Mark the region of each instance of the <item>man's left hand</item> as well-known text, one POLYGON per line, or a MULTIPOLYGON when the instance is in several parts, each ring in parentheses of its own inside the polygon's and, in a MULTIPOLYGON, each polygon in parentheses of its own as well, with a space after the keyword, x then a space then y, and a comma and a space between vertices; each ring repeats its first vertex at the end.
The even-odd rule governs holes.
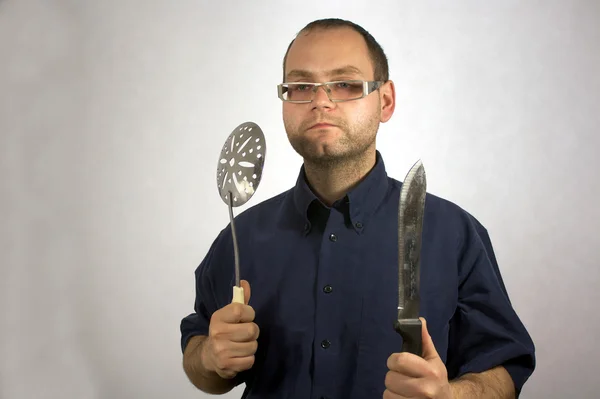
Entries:
POLYGON ((411 353, 393 353, 387 361, 388 372, 385 379, 385 385, 386 389, 383 395, 383 399, 404 399, 408 398, 431 399, 453 399, 447 375, 447 370, 436 350, 431 337, 428 333, 425 318, 420 318, 423 324, 422 335, 423 358, 411 353))

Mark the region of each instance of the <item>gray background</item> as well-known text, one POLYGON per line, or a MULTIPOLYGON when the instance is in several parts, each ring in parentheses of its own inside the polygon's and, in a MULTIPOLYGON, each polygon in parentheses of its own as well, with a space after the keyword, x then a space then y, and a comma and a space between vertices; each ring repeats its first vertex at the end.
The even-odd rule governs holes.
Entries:
MULTIPOLYGON (((600 388, 598 373, 599 232, 598 126, 600 121, 600 1, 342 1, 266 2, 146 1, 0 0, 0 265, 0 398, 201 398, 180 369, 179 320, 193 309, 193 272, 216 235, 228 222, 227 210, 216 192, 215 175, 218 153, 230 130, 247 119, 257 122, 266 133, 268 146, 264 178, 249 207, 292 186, 301 162, 286 140, 276 88, 281 76, 281 59, 290 40, 304 24, 319 17, 338 16, 356 21, 372 32, 388 53, 398 101, 395 117, 381 128, 379 142, 390 175, 400 179, 419 157, 425 162, 430 191, 457 203, 478 217, 490 231, 511 299, 537 344, 538 368, 523 391, 523 398, 594 398, 600 388)), ((240 397, 241 387, 224 397, 240 397)))

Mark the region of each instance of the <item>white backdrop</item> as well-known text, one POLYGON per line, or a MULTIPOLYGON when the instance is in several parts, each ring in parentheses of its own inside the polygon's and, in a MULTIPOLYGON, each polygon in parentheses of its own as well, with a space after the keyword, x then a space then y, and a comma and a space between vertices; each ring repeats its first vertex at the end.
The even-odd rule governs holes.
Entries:
MULTIPOLYGON (((228 222, 227 209, 217 194, 215 177, 218 152, 231 129, 249 119, 263 127, 268 145, 263 182, 248 207, 293 186, 301 161, 287 143, 275 86, 281 80, 281 62, 288 43, 302 26, 315 18, 336 16, 356 21, 374 34, 389 55, 391 74, 398 91, 396 115, 382 126, 378 143, 391 176, 401 179, 418 157, 425 163, 430 191, 457 203, 478 217, 490 231, 510 297, 537 345, 538 368, 524 389, 522 398, 590 398, 598 396, 599 275, 600 239, 598 128, 600 121, 600 2, 596 1, 427 1, 238 1, 152 1, 0 0, 0 243, 0 395, 1 399, 91 398, 204 398, 187 380, 181 368, 179 320, 193 310, 193 272, 216 235, 228 222)), ((224 398, 241 397, 241 387, 224 398)))

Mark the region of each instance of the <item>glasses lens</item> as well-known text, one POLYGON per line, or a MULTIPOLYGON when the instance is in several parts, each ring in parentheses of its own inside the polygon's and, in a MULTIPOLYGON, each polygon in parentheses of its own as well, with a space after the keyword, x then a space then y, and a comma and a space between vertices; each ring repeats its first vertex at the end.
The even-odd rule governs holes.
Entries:
POLYGON ((297 84, 291 83, 283 86, 283 96, 285 100, 294 101, 311 101, 314 89, 314 85, 302 83, 297 84))
MULTIPOLYGON (((339 81, 328 84, 322 88, 327 91, 327 92, 331 100, 351 100, 361 98, 363 95, 363 81, 339 81)), ((305 101, 310 102, 313 98, 316 90, 314 84, 306 83, 289 83, 283 85, 282 89, 283 99, 287 101, 305 101)))
POLYGON ((330 92, 330 98, 333 100, 351 100, 360 98, 363 94, 363 83, 354 81, 345 81, 339 82, 332 83, 328 85, 330 92))

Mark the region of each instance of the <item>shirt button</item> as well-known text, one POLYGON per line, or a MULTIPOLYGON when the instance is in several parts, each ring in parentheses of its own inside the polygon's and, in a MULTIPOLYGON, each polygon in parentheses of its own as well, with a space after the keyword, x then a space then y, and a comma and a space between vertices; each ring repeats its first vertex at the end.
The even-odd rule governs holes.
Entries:
POLYGON ((329 340, 326 339, 321 342, 321 347, 325 349, 329 348, 331 344, 329 340))
POLYGON ((360 222, 356 222, 355 227, 359 229, 361 229, 363 226, 364 225, 360 222))
POLYGON ((331 293, 332 291, 332 287, 330 285, 326 285, 323 289, 324 292, 327 293, 331 293))
POLYGON ((337 236, 335 234, 331 234, 329 238, 330 240, 330 241, 334 242, 337 241, 337 236))

